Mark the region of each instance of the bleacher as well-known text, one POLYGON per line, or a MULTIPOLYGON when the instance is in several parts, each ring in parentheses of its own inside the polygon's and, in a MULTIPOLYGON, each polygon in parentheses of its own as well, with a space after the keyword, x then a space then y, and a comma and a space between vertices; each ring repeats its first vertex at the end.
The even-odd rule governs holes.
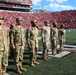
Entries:
POLYGON ((61 24, 64 23, 67 29, 68 27, 75 28, 76 26, 76 10, 65 11, 57 12, 26 12, 28 13, 24 12, 19 12, 15 11, 17 12, 13 11, 8 11, 2 10, 1 12, 0 10, 0 14, 2 17, 3 15, 5 19, 8 19, 5 21, 5 25, 9 27, 10 27, 10 24, 15 24, 15 19, 18 17, 22 17, 23 21, 21 21, 23 27, 27 28, 31 25, 30 22, 32 20, 37 20, 38 22, 37 23, 39 27, 42 27, 43 26, 43 22, 46 20, 49 20, 50 21, 50 25, 51 27, 52 23, 56 21, 58 23, 58 27, 60 27, 61 24))

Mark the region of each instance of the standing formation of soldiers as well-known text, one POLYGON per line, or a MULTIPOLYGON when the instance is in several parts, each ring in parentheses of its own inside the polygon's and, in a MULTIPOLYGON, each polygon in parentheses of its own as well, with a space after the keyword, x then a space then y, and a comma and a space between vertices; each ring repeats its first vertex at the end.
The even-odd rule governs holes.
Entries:
MULTIPOLYGON (((26 71, 26 69, 22 67, 23 56, 25 44, 26 42, 27 41, 28 48, 29 50, 30 64, 33 68, 35 65, 35 64, 39 64, 40 63, 36 61, 38 52, 38 40, 39 30, 36 23, 38 22, 36 20, 32 20, 31 23, 31 27, 28 28, 26 32, 26 41, 25 40, 25 35, 24 28, 22 26, 20 21, 23 19, 19 18, 16 18, 16 23, 15 25, 11 25, 10 27, 10 31, 6 26, 2 25, 4 24, 4 19, 1 15, 0 20, 0 75, 5 75, 8 64, 8 60, 9 52, 11 52, 11 54, 13 57, 15 64, 16 68, 16 72, 20 74, 23 72, 21 71, 26 71)), ((52 54, 55 55, 57 54, 58 36, 59 37, 60 45, 60 52, 64 51, 63 50, 63 45, 65 41, 65 36, 66 32, 64 28, 64 27, 63 23, 58 31, 57 25, 56 21, 54 24, 53 22, 53 26, 51 29, 49 26, 49 21, 44 21, 44 25, 41 30, 42 37, 43 51, 43 59, 46 60, 50 59, 49 55, 48 57, 48 51, 50 50, 50 46, 51 44, 52 54)))

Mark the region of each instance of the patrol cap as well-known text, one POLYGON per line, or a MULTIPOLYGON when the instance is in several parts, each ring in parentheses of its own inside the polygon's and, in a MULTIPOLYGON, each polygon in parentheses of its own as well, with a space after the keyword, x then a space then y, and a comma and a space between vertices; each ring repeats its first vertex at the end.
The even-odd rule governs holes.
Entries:
POLYGON ((2 16, 0 16, 0 20, 4 20, 4 17, 2 16))
POLYGON ((33 20, 30 22, 36 23, 37 21, 38 20, 33 20))
POLYGON ((55 27, 57 27, 57 22, 54 22, 53 25, 55 27))
POLYGON ((31 23, 37 23, 37 20, 31 20, 31 23))
POLYGON ((16 24, 11 24, 10 27, 11 30, 15 25, 16 24))
POLYGON ((45 23, 49 23, 49 21, 47 20, 45 21, 43 22, 45 23))
POLYGON ((61 24, 60 28, 64 28, 66 26, 63 24, 61 24))
POLYGON ((11 24, 11 26, 15 26, 15 24, 11 24))
POLYGON ((17 21, 21 21, 23 19, 21 17, 17 17, 16 20, 17 21))

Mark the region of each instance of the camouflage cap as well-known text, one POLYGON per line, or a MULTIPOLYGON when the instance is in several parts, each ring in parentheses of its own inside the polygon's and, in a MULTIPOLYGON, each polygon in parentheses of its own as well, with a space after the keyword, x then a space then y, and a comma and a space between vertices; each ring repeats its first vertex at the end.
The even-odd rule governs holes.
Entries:
POLYGON ((47 20, 45 20, 44 23, 49 23, 49 21, 47 20))
POLYGON ((57 22, 54 22, 53 25, 53 27, 57 27, 57 22))
POLYGON ((32 22, 36 23, 37 21, 38 20, 33 20, 30 22, 32 22))
POLYGON ((20 17, 16 18, 16 21, 21 21, 22 19, 23 18, 20 17))
POLYGON ((11 24, 10 27, 11 30, 14 26, 15 28, 15 24, 11 24))
POLYGON ((64 28, 65 26, 66 25, 62 24, 61 23, 60 28, 64 28))
POLYGON ((4 20, 4 17, 2 16, 0 16, 0 20, 4 20))
POLYGON ((31 20, 31 23, 37 23, 37 20, 31 20))

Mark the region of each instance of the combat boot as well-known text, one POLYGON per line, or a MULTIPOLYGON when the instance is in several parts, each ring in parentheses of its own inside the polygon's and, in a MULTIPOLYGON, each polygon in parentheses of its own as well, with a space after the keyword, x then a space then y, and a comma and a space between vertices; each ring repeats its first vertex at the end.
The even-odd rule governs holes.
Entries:
POLYGON ((34 61, 34 64, 41 64, 38 62, 34 61))
POLYGON ((34 67, 35 66, 32 62, 31 66, 34 67))
POLYGON ((20 68, 21 71, 25 71, 28 70, 22 67, 20 67, 20 68))
POLYGON ((55 56, 55 55, 58 53, 54 52, 51 54, 55 56))
POLYGON ((63 48, 62 50, 61 48, 61 52, 64 52, 63 48))
POLYGON ((43 57, 44 60, 49 60, 45 57, 43 57))
POLYGON ((50 59, 50 57, 48 56, 45 58, 50 59))
POLYGON ((4 71, 2 74, 0 74, 1 75, 5 75, 4 71))
POLYGON ((20 74, 22 74, 22 73, 19 68, 16 68, 16 72, 20 74))

